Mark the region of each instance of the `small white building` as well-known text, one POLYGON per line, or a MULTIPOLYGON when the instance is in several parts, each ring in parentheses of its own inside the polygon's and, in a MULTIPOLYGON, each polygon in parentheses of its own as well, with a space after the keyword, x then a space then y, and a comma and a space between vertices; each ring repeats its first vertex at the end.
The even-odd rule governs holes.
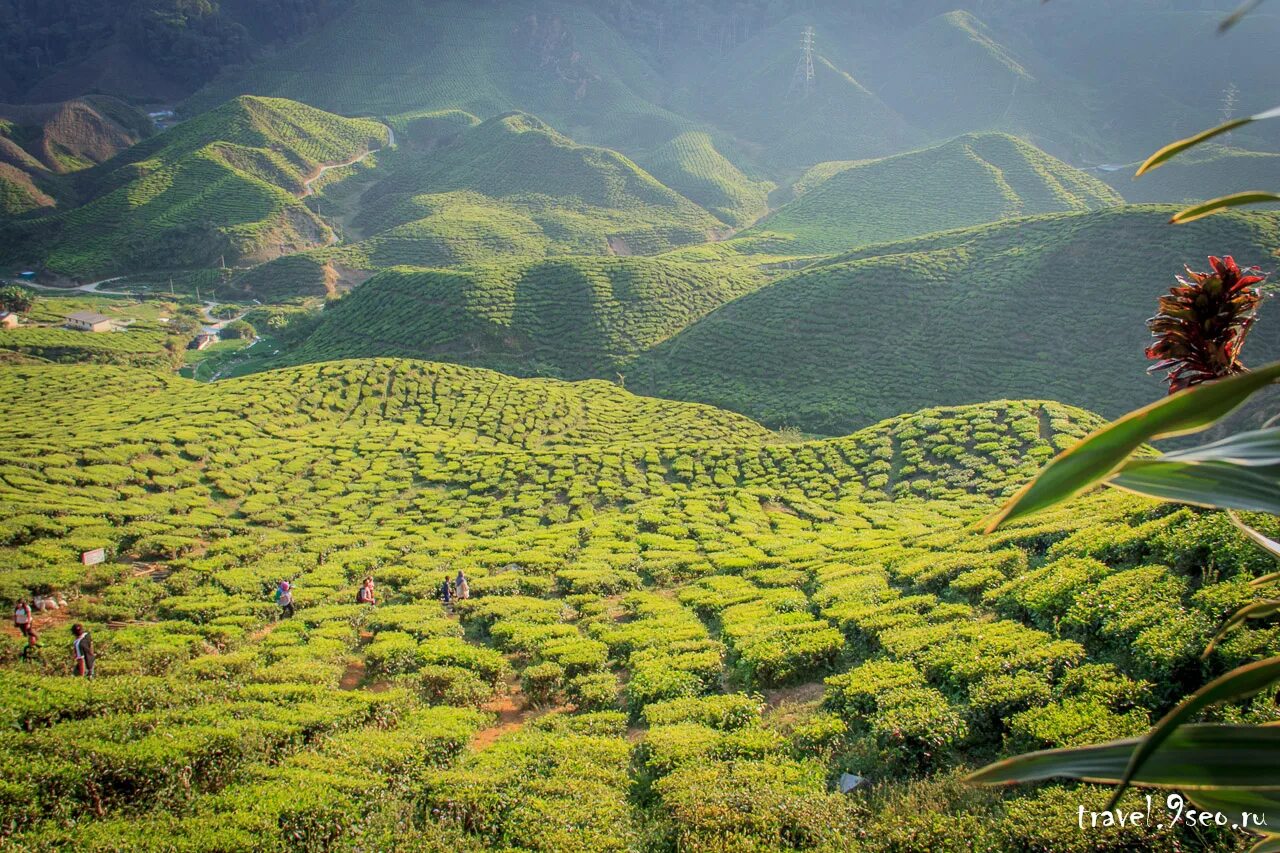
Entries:
POLYGON ((0 328, 5 329, 13 329, 19 327, 19 318, 17 314, 6 311, 0 311, 0 328))
POLYGON ((92 312, 77 312, 67 317, 67 327, 74 330, 94 333, 109 332, 113 330, 113 323, 110 317, 92 312))

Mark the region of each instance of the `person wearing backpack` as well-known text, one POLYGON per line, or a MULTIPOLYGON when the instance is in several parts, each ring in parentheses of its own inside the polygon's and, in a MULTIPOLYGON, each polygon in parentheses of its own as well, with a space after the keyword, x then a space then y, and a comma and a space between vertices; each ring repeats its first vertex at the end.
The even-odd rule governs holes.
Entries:
POLYGON ((372 605, 376 603, 374 588, 374 583, 372 577, 366 577, 357 593, 357 604, 367 604, 372 605))
POLYGON ((288 581, 282 581, 277 591, 277 598, 276 602, 281 609, 282 613, 282 618, 292 618, 294 614, 293 589, 288 581))
POLYGON ((32 632, 33 614, 30 606, 25 599, 17 602, 14 613, 14 624, 25 637, 30 637, 32 632))
POLYGON ((75 639, 73 643, 73 651, 75 671, 76 676, 90 679, 94 678, 95 664, 95 654, 91 635, 81 624, 77 623, 72 626, 71 630, 75 639))

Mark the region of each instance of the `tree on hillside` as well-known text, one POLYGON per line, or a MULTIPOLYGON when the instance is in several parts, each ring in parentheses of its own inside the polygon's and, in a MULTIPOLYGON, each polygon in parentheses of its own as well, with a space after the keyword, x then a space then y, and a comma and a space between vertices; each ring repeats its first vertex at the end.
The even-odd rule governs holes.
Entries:
POLYGON ((16 285, 10 285, 0 289, 0 309, 15 313, 26 313, 30 311, 34 303, 34 298, 30 291, 16 285))
POLYGON ((257 336, 256 331, 251 324, 243 320, 237 320, 224 327, 222 331, 222 337, 229 339, 252 339, 257 336))

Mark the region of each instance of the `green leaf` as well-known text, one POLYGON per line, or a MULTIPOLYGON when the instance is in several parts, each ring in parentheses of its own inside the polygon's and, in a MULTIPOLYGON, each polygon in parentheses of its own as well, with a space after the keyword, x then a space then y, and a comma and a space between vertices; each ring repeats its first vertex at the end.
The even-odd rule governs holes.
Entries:
POLYGON ((1261 469, 1225 462, 1210 462, 1193 464, 1156 460, 1131 460, 1108 484, 1132 492, 1152 497, 1212 508, 1224 508, 1280 514, 1280 468, 1261 469))
POLYGON ((1265 428, 1258 430, 1237 433, 1205 445, 1185 450, 1168 452, 1162 455, 1161 460, 1192 463, 1225 461, 1245 466, 1260 467, 1280 467, 1280 428, 1265 428))
POLYGON ((1159 150, 1144 162, 1135 175, 1135 179, 1160 166, 1179 154, 1208 140, 1253 122, 1280 117, 1280 106, 1248 117, 1232 120, 1189 137, 1170 144, 1159 150))
POLYGON ((1135 450, 1151 439, 1191 433, 1204 429, 1234 409, 1256 391, 1280 379, 1280 362, 1257 370, 1208 383, 1180 392, 1129 414, 1095 432, 1051 461, 1036 478, 1021 489, 986 525, 987 532, 991 532, 1008 521, 1040 511, 1069 498, 1113 474, 1135 450))
POLYGON ((1249 853, 1280 853, 1280 835, 1268 835, 1250 848, 1249 853))
MULTIPOLYGON (((1280 728, 1264 726, 1190 725, 1179 727, 1168 736, 1162 748, 1150 757, 1128 781, 1136 784, 1194 790, 1240 789, 1254 791, 1280 791, 1280 728)), ((1138 740, 1122 740, 1098 745, 1042 751, 1018 756, 989 765, 968 776, 967 782, 986 785, 1009 784, 1067 778, 1103 784, 1117 784, 1123 780, 1138 740)))
POLYGON ((1113 807, 1129 783, 1139 778, 1138 774, 1163 744, 1175 737, 1179 728, 1203 710, 1214 705, 1250 696, 1266 688, 1280 679, 1280 657, 1273 657, 1237 668, 1206 684, 1166 714, 1139 743, 1138 748, 1134 750, 1120 781, 1120 785, 1107 808, 1113 807))
POLYGON ((1218 198, 1192 206, 1176 213, 1170 220, 1170 224, 1186 224, 1227 209, 1250 205, 1275 202, 1280 202, 1280 195, 1259 191, 1246 191, 1218 198))
POLYGON ((1211 640, 1201 657, 1206 659, 1212 652, 1216 645, 1231 629, 1248 620, 1268 618, 1280 610, 1280 601, 1270 600, 1251 603, 1236 611, 1223 625, 1211 640))
MULTIPOLYGON (((1260 547, 1280 561, 1280 543, 1273 540, 1246 524, 1234 510, 1228 510, 1227 514, 1233 524, 1260 547)), ((1262 586, 1280 579, 1280 572, 1275 572, 1253 579, 1249 584, 1255 587, 1262 586)))
POLYGON ((1272 428, 1241 433, 1197 448, 1164 454, 1157 459, 1131 460, 1109 481, 1110 485, 1147 496, 1208 507, 1245 510, 1280 514, 1280 429, 1272 428))

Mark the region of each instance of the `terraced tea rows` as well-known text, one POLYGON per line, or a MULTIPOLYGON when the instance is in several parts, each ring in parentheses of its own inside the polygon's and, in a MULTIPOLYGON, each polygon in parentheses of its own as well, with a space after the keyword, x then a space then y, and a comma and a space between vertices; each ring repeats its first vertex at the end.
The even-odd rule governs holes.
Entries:
POLYGON ((763 285, 764 275, 746 265, 709 265, 662 258, 566 259, 478 266, 452 271, 399 269, 381 273, 324 312, 322 323, 302 344, 281 356, 282 364, 385 355, 445 358, 455 362, 495 368, 517 375, 540 374, 573 378, 614 375, 638 355, 724 304, 763 285))
POLYGON ((833 252, 1029 215, 1068 211, 1085 211, 1123 204, 1122 198, 1104 184, 1019 139, 1002 134, 970 134, 933 148, 868 162, 824 163, 811 169, 795 186, 799 197, 746 233, 774 233, 791 237, 796 252, 833 252))
MULTIPOLYGON (((519 380, 456 366, 387 360, 336 362, 204 385, 123 367, 15 366, 1 370, 9 464, 0 468, 0 593, 13 598, 57 588, 98 641, 98 680, 92 688, 62 675, 65 615, 37 617, 47 643, 42 663, 19 663, 15 639, 0 640, 1 677, 25 684, 7 710, 17 731, 5 737, 4 832, 28 849, 339 847, 412 843, 418 849, 561 849, 573 839, 597 849, 633 849, 647 835, 668 846, 732 838, 773 849, 899 849, 902 812, 828 793, 829 774, 851 768, 883 780, 886 797, 916 784, 946 802, 949 770, 1006 750, 1134 731, 1202 677, 1197 651, 1220 614, 1250 595, 1246 580, 1269 568, 1223 518, 1107 494, 987 540, 968 530, 975 518, 1097 418, 1048 403, 1007 403, 920 412, 835 441, 788 443, 744 418, 705 407, 634 397, 609 384, 519 380), (491 725, 509 692, 552 713, 491 725), (748 692, 778 685, 813 697, 782 712, 748 692), (293 583, 296 616, 281 620, 268 592, 282 578, 293 583), (461 570, 472 597, 442 606, 438 589, 461 570), (366 574, 378 581, 378 605, 355 604, 353 589, 366 574), (109 562, 86 569, 78 554, 103 546, 109 562), (26 772, 31 744, 45 757, 38 778, 26 772), (1161 589, 1158 605, 1132 596, 1161 589)), ((1058 807, 1052 793, 975 797, 954 807, 982 825, 983 837, 1031 845, 1025 810, 1058 807)), ((1204 664, 1214 672, 1276 644, 1277 628, 1242 631, 1204 664)))
MULTIPOLYGON (((627 372, 630 388, 680 399, 697 400, 740 411, 771 425, 791 424, 815 432, 838 433, 925 405, 969 403, 1001 398, 1046 397, 1115 417, 1162 394, 1159 382, 1144 376, 1143 344, 1135 335, 1151 312, 1153 295, 1167 290, 1184 261, 1198 268, 1206 256, 1230 249, 1242 264, 1273 265, 1279 218, 1270 212, 1218 216, 1178 229, 1164 227, 1172 208, 1127 207, 1090 213, 1036 217, 857 250, 802 270, 729 304, 636 360, 627 372)), ((1261 336, 1250 342, 1250 357, 1261 363, 1280 355, 1275 337, 1261 336)))

